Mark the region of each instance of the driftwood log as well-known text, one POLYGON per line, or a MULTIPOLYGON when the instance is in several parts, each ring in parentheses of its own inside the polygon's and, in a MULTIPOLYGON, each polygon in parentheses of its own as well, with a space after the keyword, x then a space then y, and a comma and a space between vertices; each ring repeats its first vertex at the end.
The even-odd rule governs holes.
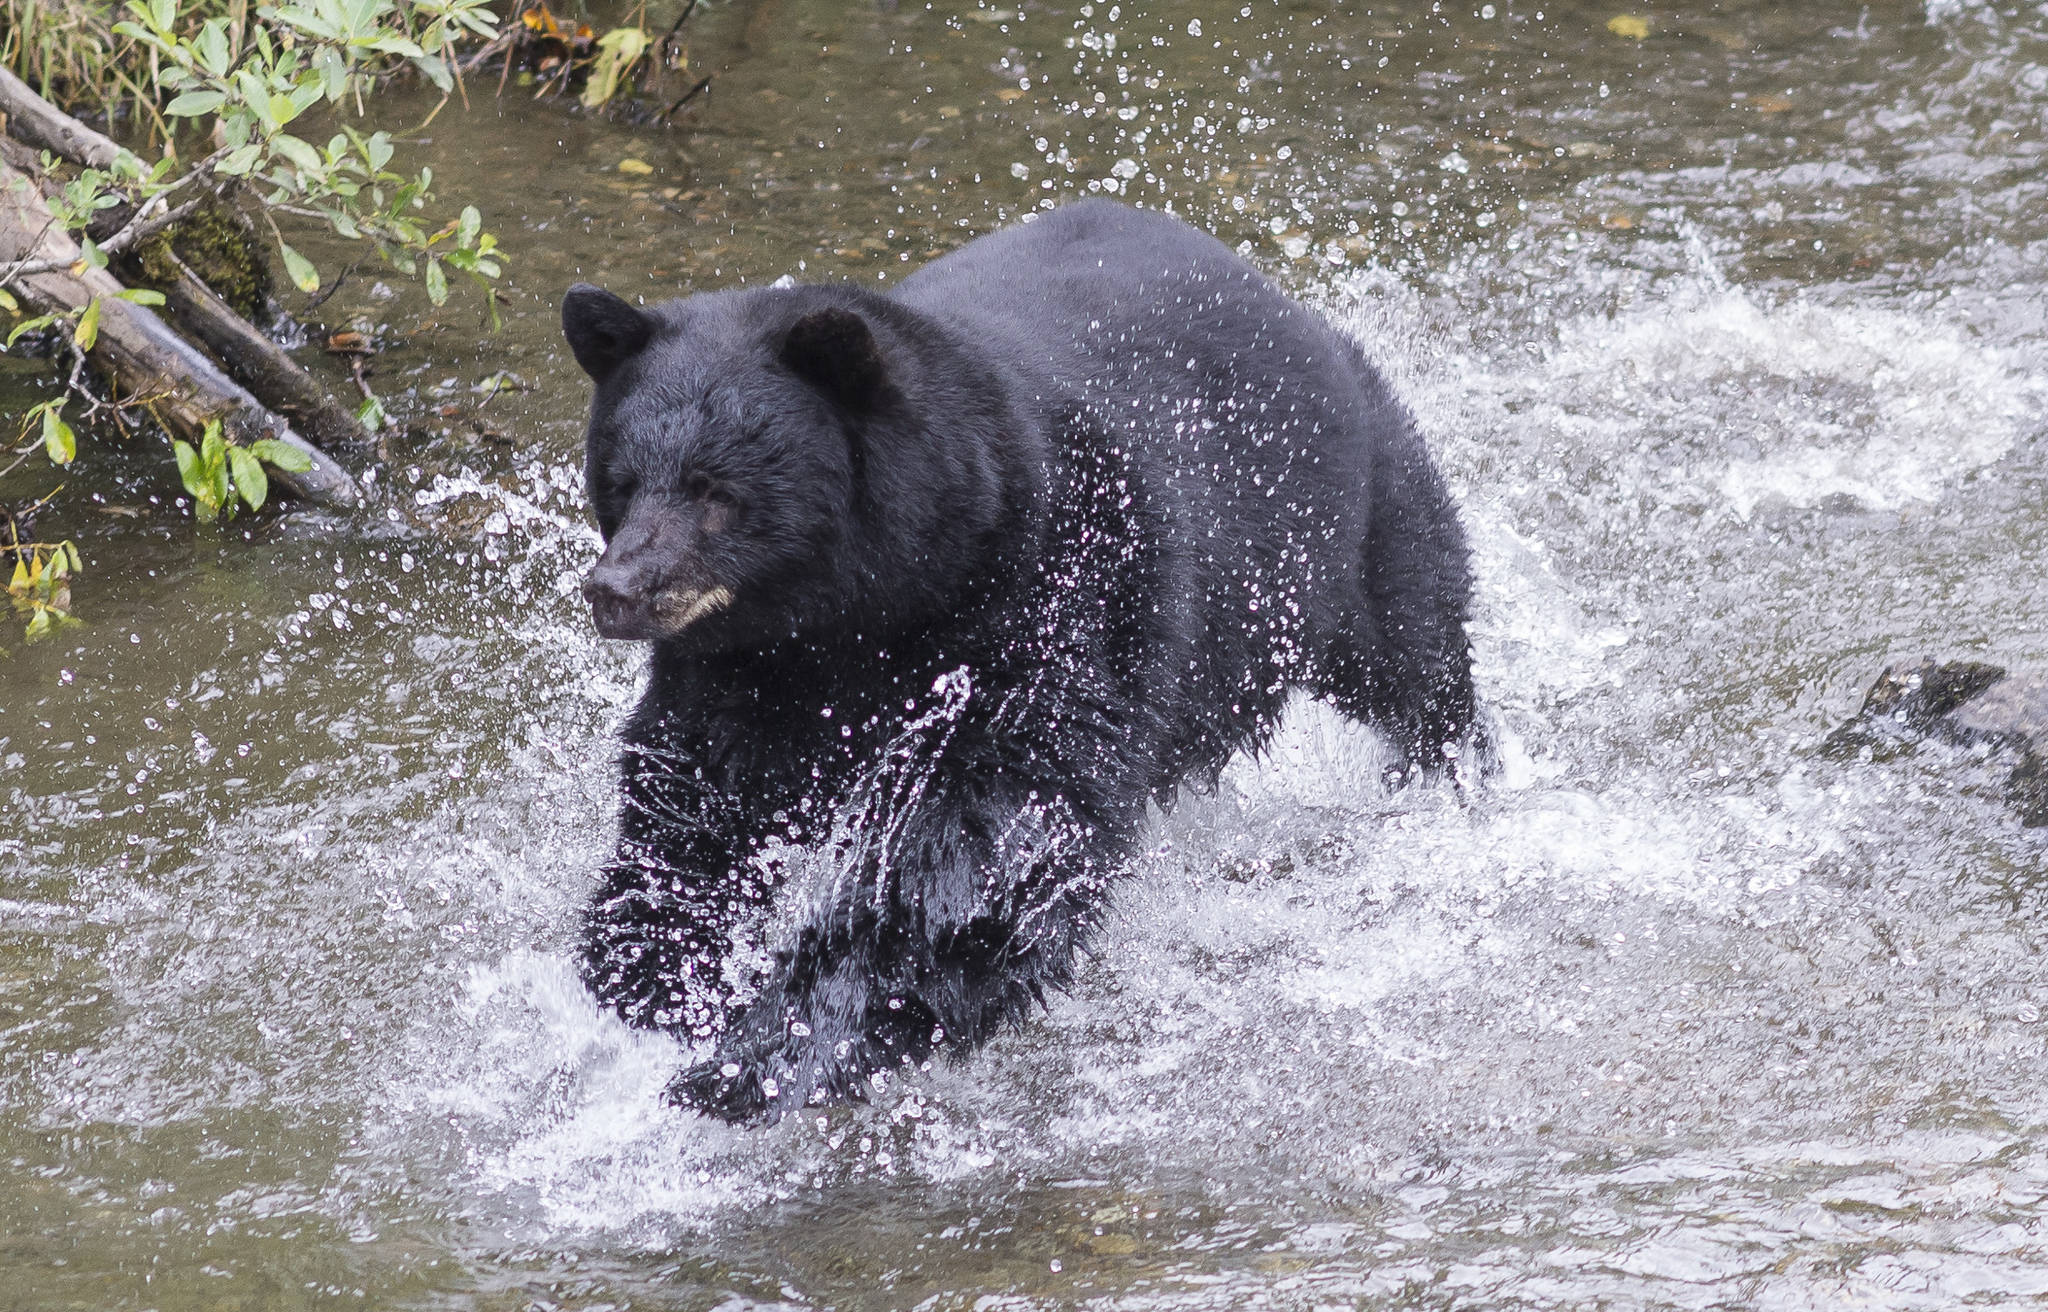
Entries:
POLYGON ((0 160, 0 263, 55 263, 65 267, 18 277, 11 286, 17 295, 40 313, 80 310, 97 297, 100 301, 99 333, 87 358, 102 371, 125 405, 142 405, 175 434, 196 442, 210 421, 220 420, 225 434, 240 444, 271 436, 306 453, 313 465, 304 473, 275 470, 272 478, 302 498, 338 507, 354 506, 360 498, 350 473, 294 430, 149 309, 117 298, 125 288, 107 271, 83 266, 77 244, 57 226, 33 178, 0 160))
POLYGON ((28 145, 73 162, 99 169, 111 169, 123 151, 116 143, 56 108, 10 71, 0 67, 0 112, 6 115, 6 134, 28 145))
MULTIPOLYGON (((0 157, 0 271, 17 264, 61 266, 16 278, 13 289, 40 313, 79 309, 96 296, 101 300, 99 336, 89 357, 128 404, 143 404, 177 435, 194 441, 215 418, 233 440, 244 443, 270 436, 304 451, 314 464, 306 473, 272 470, 273 479, 289 491, 316 503, 348 507, 360 499, 350 474, 293 427, 293 418, 324 443, 346 440, 357 431, 353 420, 295 360, 234 312, 181 263, 176 282, 165 290, 168 306, 185 328, 233 370, 234 378, 147 308, 117 299, 124 286, 110 273, 77 266, 78 246, 53 223, 36 178, 0 157)), ((125 152, 116 143, 60 111, 8 71, 0 68, 0 106, 8 137, 87 167, 110 169, 125 152)))
POLYGON ((219 358, 229 363, 236 377, 257 399, 294 422, 319 446, 327 448, 361 439, 362 430, 352 414, 337 401, 281 347, 232 309, 173 253, 167 257, 177 270, 177 281, 161 286, 174 319, 219 358))

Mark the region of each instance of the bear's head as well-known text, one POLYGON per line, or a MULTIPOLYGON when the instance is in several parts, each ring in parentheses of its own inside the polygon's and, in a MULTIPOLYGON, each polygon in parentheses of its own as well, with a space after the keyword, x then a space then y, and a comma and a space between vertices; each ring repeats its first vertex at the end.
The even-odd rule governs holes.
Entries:
POLYGON ((941 603, 1003 519, 1009 478, 999 464, 1008 403, 964 375, 975 371, 916 316, 885 298, 847 288, 793 287, 710 293, 643 309, 592 285, 577 284, 563 301, 563 329, 577 362, 595 383, 585 461, 587 492, 607 548, 583 585, 599 632, 609 638, 662 640, 675 650, 707 652, 763 647, 820 633, 878 632, 941 603))

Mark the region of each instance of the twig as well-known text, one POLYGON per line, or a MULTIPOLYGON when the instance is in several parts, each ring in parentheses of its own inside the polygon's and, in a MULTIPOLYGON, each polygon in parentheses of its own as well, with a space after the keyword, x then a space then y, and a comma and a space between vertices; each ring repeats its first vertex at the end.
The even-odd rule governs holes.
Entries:
MULTIPOLYGON (((463 77, 464 71, 462 65, 454 56, 453 44, 444 36, 442 48, 443 61, 454 70, 454 79, 465 111, 471 109, 463 77)), ((444 94, 443 103, 447 100, 444 94)))
POLYGON ((681 13, 664 36, 663 41, 665 43, 676 35, 694 11, 698 4, 698 0, 688 0, 681 13))
POLYGON ((57 222, 54 213, 37 234, 33 241, 24 247, 24 254, 15 261, 4 273, 0 273, 0 286, 4 286, 14 281, 17 277, 28 276, 29 271, 27 267, 35 250, 39 249, 57 222))
POLYGON ((708 88, 713 79, 712 75, 706 75, 673 104, 655 118, 655 122, 664 122, 708 88))
POLYGON ((31 440, 25 446, 16 449, 16 458, 3 469, 0 469, 0 478, 5 478, 18 468, 43 444, 38 440, 31 440))
POLYGON ((537 100, 549 92, 550 83, 554 83, 554 93, 559 94, 566 89, 576 67, 576 60, 571 56, 565 56, 562 61, 559 72, 542 81, 538 87, 533 98, 537 100))
POLYGON ((505 30, 466 59, 462 64, 464 71, 473 71, 487 63, 489 59, 502 51, 509 52, 514 44, 515 28, 508 26, 505 30))
MULTIPOLYGON (((223 147, 207 156, 174 183, 143 202, 120 230, 98 245, 100 251, 109 256, 117 256, 188 217, 218 192, 209 189, 150 218, 152 208, 166 205, 169 197, 212 176, 214 168, 229 152, 223 147)), ((22 278, 67 269, 75 262, 40 261, 30 262, 26 253, 0 276, 0 286, 22 278)), ((54 214, 27 252, 32 253, 56 222, 54 214)))
POLYGON ((364 398, 369 401, 377 400, 366 379, 367 370, 364 357, 359 354, 351 354, 349 358, 350 368, 353 379, 364 398))
POLYGON ((306 308, 307 313, 314 311, 337 292, 345 281, 359 268, 362 261, 360 257, 348 265, 329 283, 323 287, 308 300, 306 308))
MULTIPOLYGON (((184 220, 200 207, 208 197, 194 198, 146 222, 139 223, 134 220, 98 247, 107 256, 121 255, 135 245, 184 220)), ((19 262, 0 275, 0 284, 14 282, 21 278, 68 269, 78 261, 46 260, 27 264, 19 262)), ((154 200, 136 212, 139 217, 154 200)))

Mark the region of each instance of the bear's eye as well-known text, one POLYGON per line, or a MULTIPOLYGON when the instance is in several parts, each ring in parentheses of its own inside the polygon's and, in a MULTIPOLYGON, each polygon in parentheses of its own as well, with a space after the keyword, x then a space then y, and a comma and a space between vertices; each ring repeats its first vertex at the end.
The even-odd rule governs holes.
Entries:
POLYGON ((702 474, 694 473, 684 477, 680 489, 686 497, 692 500, 731 508, 737 504, 737 500, 725 486, 702 474))

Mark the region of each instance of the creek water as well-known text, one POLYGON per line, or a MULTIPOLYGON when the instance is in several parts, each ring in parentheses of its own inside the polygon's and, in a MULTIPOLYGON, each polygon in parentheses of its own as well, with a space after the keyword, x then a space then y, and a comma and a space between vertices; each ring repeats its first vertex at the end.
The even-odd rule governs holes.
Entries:
MULTIPOLYGON (((514 253, 505 328, 492 334, 459 294, 441 311, 366 263, 314 317, 378 334, 372 381, 402 424, 365 459, 371 506, 352 520, 295 510, 195 533, 157 448, 91 442, 38 532, 81 540, 80 627, 0 663, 0 1307, 125 1309, 2021 1307, 2048 1296, 2048 841, 2001 807, 1994 764, 1939 744, 1845 758, 1822 743, 1888 661, 1932 655, 2048 667, 2048 479, 2042 325, 2048 302, 2048 7, 2015 3, 1662 5, 1630 14, 1584 3, 1035 2, 1007 8, 731 0, 689 20, 691 60, 716 81, 674 130, 605 122, 480 76, 419 135, 442 205, 477 204, 514 253), (1477 547, 1479 676, 1506 746, 1501 774, 1474 791, 1381 788, 1376 744, 1311 703, 1295 707, 1271 752, 1160 817, 1079 987, 980 1055, 893 1086, 878 1104, 736 1132, 661 1105, 680 1050, 597 1014, 564 953, 612 822, 612 731, 633 694, 639 652, 595 638, 574 586, 596 551, 576 472, 585 384, 556 339, 555 301, 579 277, 649 298, 788 275, 888 283, 923 260, 1047 203, 1105 190, 1191 217, 1358 334, 1409 398, 1454 484, 1477 547)), ((416 124, 431 105, 397 92, 375 107, 386 126, 416 124)), ((3 489, 16 503, 60 481, 30 467, 3 489)), ((355 253, 294 238, 332 272, 355 253)))

